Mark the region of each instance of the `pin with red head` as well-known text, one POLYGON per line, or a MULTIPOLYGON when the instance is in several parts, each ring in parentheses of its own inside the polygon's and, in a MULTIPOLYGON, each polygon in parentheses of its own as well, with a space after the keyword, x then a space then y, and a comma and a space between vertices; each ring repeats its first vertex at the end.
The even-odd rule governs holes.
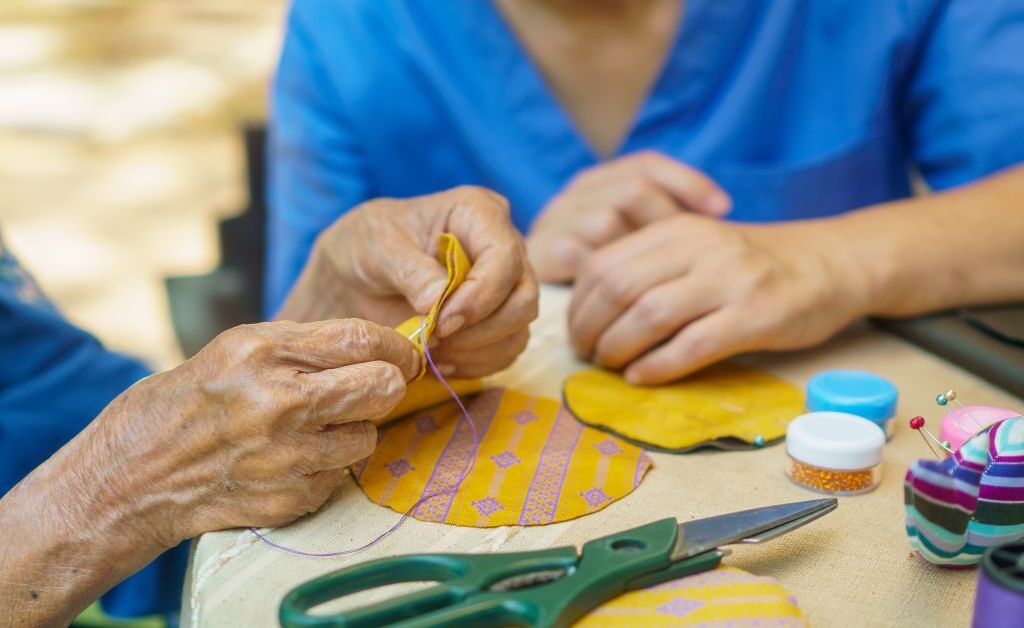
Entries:
POLYGON ((942 459, 932 444, 933 442, 949 454, 953 453, 948 442, 938 440, 925 426, 926 422, 923 416, 916 416, 909 420, 909 426, 920 434, 925 443, 931 451, 938 459, 942 459))

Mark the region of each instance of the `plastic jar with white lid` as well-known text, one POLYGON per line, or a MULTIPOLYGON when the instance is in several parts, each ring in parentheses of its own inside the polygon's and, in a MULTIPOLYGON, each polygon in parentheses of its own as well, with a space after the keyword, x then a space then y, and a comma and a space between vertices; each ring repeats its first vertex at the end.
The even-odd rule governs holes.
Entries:
POLYGON ((841 412, 812 412, 797 417, 787 426, 786 447, 789 458, 788 475, 798 485, 819 492, 835 495, 853 495, 873 490, 879 482, 886 435, 876 423, 861 417, 841 412))

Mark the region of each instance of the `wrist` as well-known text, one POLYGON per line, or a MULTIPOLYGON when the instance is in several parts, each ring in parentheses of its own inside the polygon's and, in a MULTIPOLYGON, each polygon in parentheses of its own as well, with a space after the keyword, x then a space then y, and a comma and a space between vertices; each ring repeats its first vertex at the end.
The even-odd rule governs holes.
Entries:
POLYGON ((96 477, 91 471, 95 466, 88 458, 89 435, 80 435, 25 478, 0 500, 0 527, 11 542, 0 545, 0 565, 4 566, 0 579, 0 622, 5 625, 68 624, 75 615, 116 584, 150 562, 166 548, 149 535, 141 534, 129 508, 111 507, 101 487, 103 476, 96 477))

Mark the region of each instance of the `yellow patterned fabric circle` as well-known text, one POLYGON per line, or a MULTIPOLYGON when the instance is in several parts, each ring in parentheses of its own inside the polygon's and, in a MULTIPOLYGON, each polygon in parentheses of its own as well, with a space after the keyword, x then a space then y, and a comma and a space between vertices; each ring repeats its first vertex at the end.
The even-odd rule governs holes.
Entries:
POLYGON ((405 513, 421 520, 476 527, 515 525, 541 525, 567 520, 597 511, 633 491, 653 463, 641 449, 605 433, 583 426, 555 400, 504 389, 488 389, 464 401, 481 441, 474 461, 473 434, 454 400, 383 426, 373 455, 353 467, 353 475, 367 496, 374 502, 405 513), (457 492, 450 491, 468 469, 469 474, 457 492))
POLYGON ((714 570, 685 577, 642 590, 626 593, 600 606, 574 624, 574 628, 617 628, 686 626, 727 626, 731 628, 800 627, 808 625, 795 599, 774 579, 756 576, 732 567, 720 567, 714 570))
POLYGON ((564 394, 566 406, 578 419, 586 424, 605 430, 648 448, 680 453, 706 444, 727 449, 739 449, 762 445, 784 437, 789 421, 803 412, 803 394, 798 388, 766 372, 729 363, 723 363, 703 370, 673 384, 655 387, 632 386, 619 374, 597 369, 584 370, 573 375, 565 382, 564 394))

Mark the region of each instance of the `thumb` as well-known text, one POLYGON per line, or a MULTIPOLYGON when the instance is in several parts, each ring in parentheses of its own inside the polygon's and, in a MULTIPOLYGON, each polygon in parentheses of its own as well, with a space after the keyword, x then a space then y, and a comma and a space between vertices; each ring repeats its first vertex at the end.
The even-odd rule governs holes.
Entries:
POLYGON ((447 283, 447 270, 433 257, 415 247, 398 247, 391 252, 391 282, 394 288, 413 308, 417 314, 426 314, 441 295, 447 283))

